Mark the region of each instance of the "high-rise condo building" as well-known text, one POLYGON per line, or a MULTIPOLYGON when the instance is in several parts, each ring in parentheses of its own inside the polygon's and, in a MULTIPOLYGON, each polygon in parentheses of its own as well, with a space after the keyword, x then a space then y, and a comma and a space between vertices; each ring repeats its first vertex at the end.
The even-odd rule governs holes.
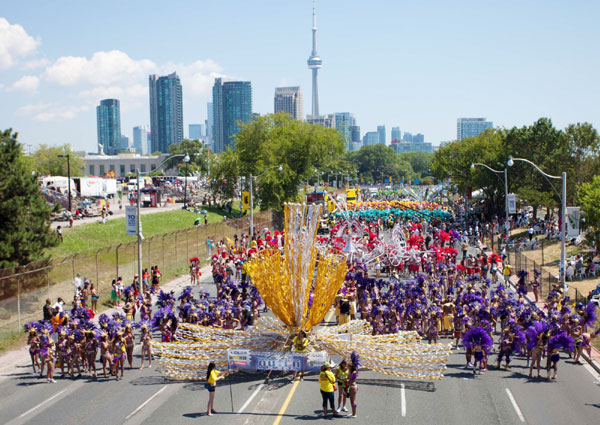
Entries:
POLYGON ((417 134, 413 136, 413 142, 422 143, 424 143, 424 135, 420 133, 417 133, 417 134))
POLYGON ((386 132, 385 125, 381 125, 377 127, 377 132, 379 136, 379 142, 377 143, 381 143, 385 145, 386 145, 386 132))
POLYGON ((348 112, 343 112, 339 113, 335 113, 335 127, 344 140, 346 150, 351 150, 352 136, 352 129, 355 125, 356 121, 354 115, 348 112))
POLYGON ((363 137, 363 146, 375 145, 379 143, 379 136, 378 132, 367 132, 363 137))
POLYGON ((233 145, 235 136, 240 130, 240 123, 246 124, 250 122, 252 118, 252 90, 250 81, 233 81, 223 82, 221 78, 216 78, 213 87, 213 109, 214 151, 217 153, 224 152, 228 147, 233 145))
POLYGON ((311 124, 319 125, 326 128, 336 128, 336 114, 328 114, 324 115, 316 116, 308 115, 306 121, 311 124))
POLYGON ((204 138, 203 125, 201 124, 189 124, 189 139, 194 140, 203 140, 204 138))
POLYGON ((297 86, 293 87, 278 87, 275 89, 274 102, 274 113, 285 112, 291 115, 296 120, 304 120, 303 103, 303 97, 301 87, 297 86))
POLYGON ((392 141, 396 140, 400 141, 401 139, 401 131, 400 127, 392 127, 391 132, 391 139, 392 141))
POLYGON ((96 109, 97 115, 97 129, 98 151, 99 153, 103 152, 109 155, 115 155, 119 153, 121 145, 120 101, 116 99, 104 99, 96 109))
POLYGON ((130 142, 129 137, 125 135, 121 135, 120 142, 120 152, 129 152, 130 150, 130 142))
POLYGON ((465 138, 474 137, 480 134, 487 129, 493 128, 493 122, 488 121, 484 118, 457 118, 457 140, 461 140, 465 138))
POLYGON ((140 154, 148 154, 149 144, 148 145, 149 137, 149 130, 148 126, 145 125, 141 126, 137 126, 133 128, 133 146, 136 152, 140 154))
POLYGON ((166 76, 149 75, 149 81, 150 103, 150 116, 152 152, 161 151, 159 152, 168 153, 168 146, 175 143, 180 143, 183 139, 182 85, 179 78, 175 72, 166 76))

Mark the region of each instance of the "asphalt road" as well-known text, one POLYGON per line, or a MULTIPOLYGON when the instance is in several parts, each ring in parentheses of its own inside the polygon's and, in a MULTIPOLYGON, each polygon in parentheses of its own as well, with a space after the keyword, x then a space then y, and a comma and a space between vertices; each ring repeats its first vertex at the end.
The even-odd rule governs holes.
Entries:
MULTIPOLYGON (((237 373, 219 383, 216 394, 215 409, 221 413, 211 417, 206 416, 207 393, 202 382, 172 382, 153 368, 126 370, 124 380, 105 379, 91 380, 87 378, 59 379, 53 385, 33 375, 30 367, 22 366, 16 373, 0 378, 0 424, 42 423, 57 424, 184 424, 197 422, 220 424, 297 424, 301 421, 321 421, 321 399, 316 375, 307 375, 302 382, 290 383, 290 374, 273 374, 269 382, 265 385, 265 373, 237 373)), ((432 382, 402 380, 363 370, 359 376, 358 419, 343 417, 332 421, 378 424, 406 423, 417 424, 572 424, 600 424, 600 378, 589 366, 577 365, 565 358, 560 360, 558 380, 528 379, 524 358, 515 359, 510 371, 492 369, 484 374, 475 376, 466 368, 463 351, 453 351, 443 380, 432 382)), ((205 277, 204 287, 214 293, 214 285, 207 283, 210 277, 205 277)), ((136 349, 135 367, 139 366, 139 349, 136 349)), ((495 354, 489 362, 495 363, 495 354)))

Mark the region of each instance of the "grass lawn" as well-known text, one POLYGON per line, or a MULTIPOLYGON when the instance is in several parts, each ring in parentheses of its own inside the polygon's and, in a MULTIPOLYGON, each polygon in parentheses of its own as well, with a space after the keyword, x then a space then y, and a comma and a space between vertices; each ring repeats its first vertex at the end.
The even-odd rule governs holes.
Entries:
MULTIPOLYGON (((73 228, 64 228, 63 232, 64 242, 48 251, 49 256, 56 258, 64 257, 74 253, 92 249, 98 249, 112 245, 129 242, 136 240, 136 236, 125 236, 125 217, 112 220, 108 220, 105 225, 99 222, 80 225, 73 228)), ((142 215, 142 231, 145 239, 155 235, 193 227, 195 218, 203 216, 189 211, 176 210, 166 212, 142 215)), ((224 212, 213 207, 208 209, 208 223, 222 222, 224 212)))

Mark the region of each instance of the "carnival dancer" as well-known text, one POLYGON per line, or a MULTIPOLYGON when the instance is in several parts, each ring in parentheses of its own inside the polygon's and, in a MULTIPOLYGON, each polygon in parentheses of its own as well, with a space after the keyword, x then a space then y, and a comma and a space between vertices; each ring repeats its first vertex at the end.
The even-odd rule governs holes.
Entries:
POLYGON ((96 359, 98 347, 98 341, 92 330, 86 330, 85 346, 85 350, 87 362, 88 370, 91 377, 97 378, 96 359))
POLYGON ((143 323, 141 326, 140 342, 142 346, 141 351, 141 364, 140 369, 144 369, 144 357, 147 356, 149 365, 148 367, 151 368, 152 366, 152 362, 151 343, 153 338, 151 333, 148 330, 147 324, 143 323))
POLYGON ((107 376, 107 363, 109 367, 109 371, 112 375, 112 356, 110 352, 110 345, 108 340, 108 336, 104 331, 101 335, 100 344, 100 356, 102 364, 103 372, 105 379, 107 376))
POLYGON ((27 343, 29 346, 29 351, 32 363, 33 371, 35 373, 37 373, 36 366, 40 367, 40 373, 43 374, 43 372, 40 363, 40 340, 37 334, 36 330, 33 326, 29 328, 29 334, 27 343))
POLYGON ((125 331, 124 335, 126 350, 127 361, 130 369, 134 368, 132 364, 133 362, 133 354, 135 343, 134 335, 131 324, 127 323, 125 327, 125 331))
POLYGON ((338 386, 338 407, 335 411, 339 413, 341 411, 347 412, 346 404, 346 400, 348 396, 348 388, 346 387, 346 383, 349 369, 348 368, 347 361, 344 359, 338 366, 335 373, 336 379, 338 386))
POLYGON ((54 376, 55 359, 54 354, 55 345, 54 347, 54 341, 50 339, 48 343, 47 347, 44 348, 43 355, 43 362, 47 367, 47 383, 55 383, 54 376))
POLYGON ((481 373, 481 371, 485 366, 488 353, 490 352, 493 345, 493 341, 487 332, 482 328, 477 326, 473 326, 463 336, 462 342, 465 348, 471 348, 474 360, 472 366, 473 370, 473 374, 481 373))
POLYGON ((348 389, 348 393, 352 409, 352 413, 348 416, 352 418, 357 418, 357 405, 356 400, 358 388, 357 383, 358 371, 360 364, 359 355, 352 351, 351 356, 351 363, 348 374, 346 385, 348 389))
POLYGON ((558 363, 560 359, 560 355, 559 350, 562 348, 572 353, 573 347, 573 340, 566 332, 562 332, 558 334, 551 337, 548 342, 547 349, 547 364, 546 368, 548 373, 548 378, 550 378, 550 370, 553 369, 554 371, 553 375, 550 379, 556 379, 558 367, 558 363))

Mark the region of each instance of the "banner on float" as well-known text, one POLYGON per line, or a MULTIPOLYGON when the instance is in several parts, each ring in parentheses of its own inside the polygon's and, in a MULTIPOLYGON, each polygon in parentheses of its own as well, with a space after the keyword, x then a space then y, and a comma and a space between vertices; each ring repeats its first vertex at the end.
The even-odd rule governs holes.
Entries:
POLYGON ((516 209, 516 194, 508 194, 507 202, 508 208, 508 213, 511 214, 516 214, 517 210, 516 209))
POLYGON ((137 206, 125 206, 126 220, 126 235, 137 235, 137 206))
POLYGON ((567 238, 570 239, 577 238, 580 233, 580 225, 579 227, 580 219, 580 207, 567 207, 566 211, 567 233, 567 238))
POLYGON ((241 349, 227 349, 228 365, 230 369, 259 370, 300 371, 318 371, 323 363, 326 362, 328 357, 326 352, 314 352, 302 354, 302 353, 274 351, 257 351, 241 349))

